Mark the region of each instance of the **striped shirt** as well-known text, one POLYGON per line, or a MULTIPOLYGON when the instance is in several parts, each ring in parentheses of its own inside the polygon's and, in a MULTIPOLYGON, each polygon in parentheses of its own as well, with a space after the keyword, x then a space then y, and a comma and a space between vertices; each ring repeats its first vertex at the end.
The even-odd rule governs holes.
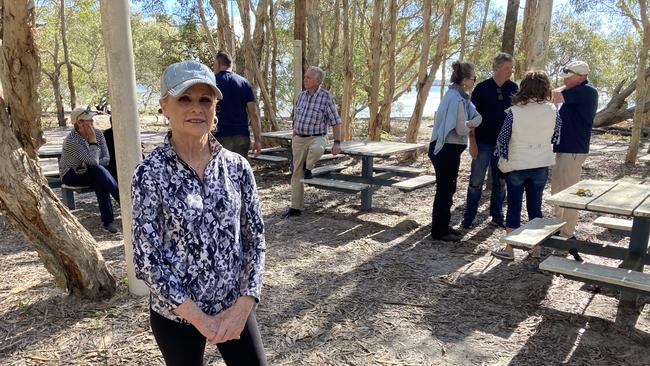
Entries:
POLYGON ((293 130, 294 134, 306 136, 307 135, 323 135, 327 133, 327 126, 339 124, 341 120, 336 109, 336 105, 333 97, 328 91, 324 90, 319 87, 312 96, 307 90, 302 91, 298 96, 293 113, 293 130))
POLYGON ((170 143, 170 133, 163 144, 159 146, 137 166, 132 183, 134 265, 136 277, 143 280, 150 289, 150 308, 170 320, 185 323, 173 310, 190 298, 208 315, 214 315, 232 306, 240 296, 260 297, 265 254, 264 227, 258 194, 252 170, 246 159, 223 148, 210 133, 209 137, 212 154, 201 181, 195 171, 177 155, 170 143))
POLYGON ((63 143, 61 159, 59 161, 59 173, 62 178, 70 169, 79 170, 80 173, 85 172, 85 166, 99 166, 97 165, 107 166, 110 161, 110 156, 104 136, 101 130, 94 128, 97 144, 90 144, 74 129, 68 134, 63 143))

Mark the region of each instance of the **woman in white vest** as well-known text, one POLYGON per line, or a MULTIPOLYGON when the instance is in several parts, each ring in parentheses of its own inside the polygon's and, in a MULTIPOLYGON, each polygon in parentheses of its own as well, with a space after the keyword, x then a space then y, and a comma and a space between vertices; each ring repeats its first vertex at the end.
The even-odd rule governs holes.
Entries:
MULTIPOLYGON (((559 139, 559 129, 561 121, 554 105, 550 103, 551 91, 550 80, 543 71, 529 71, 521 82, 519 91, 512 97, 512 107, 508 109, 504 123, 499 135, 495 154, 499 157, 498 167, 505 174, 507 193, 506 231, 510 232, 520 226, 523 196, 526 192, 526 206, 529 220, 542 216, 541 208, 543 191, 549 175, 549 167, 555 164, 555 156, 552 143, 559 139)), ((508 260, 514 260, 513 246, 507 245, 503 248, 492 252, 494 256, 508 260)), ((535 248, 533 255, 539 255, 539 248, 535 248)))

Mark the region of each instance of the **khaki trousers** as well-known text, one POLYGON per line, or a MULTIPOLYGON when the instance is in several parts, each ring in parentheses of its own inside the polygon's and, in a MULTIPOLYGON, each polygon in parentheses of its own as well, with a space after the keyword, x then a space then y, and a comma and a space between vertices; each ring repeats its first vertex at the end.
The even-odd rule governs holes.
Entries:
POLYGON ((304 188, 301 180, 304 175, 303 169, 305 168, 309 170, 313 169, 316 163, 321 157, 325 150, 326 140, 324 136, 301 137, 294 135, 292 140, 293 169, 291 183, 292 196, 291 197, 291 208, 301 210, 303 209, 304 201, 304 188))
MULTIPOLYGON (((552 167, 551 188, 551 193, 554 194, 563 190, 573 185, 581 179, 582 165, 589 154, 556 153, 556 164, 552 167)), ((569 237, 573 236, 578 219, 578 211, 574 209, 568 209, 555 206, 555 216, 561 221, 566 221, 566 223, 560 231, 560 235, 564 237, 569 237)))

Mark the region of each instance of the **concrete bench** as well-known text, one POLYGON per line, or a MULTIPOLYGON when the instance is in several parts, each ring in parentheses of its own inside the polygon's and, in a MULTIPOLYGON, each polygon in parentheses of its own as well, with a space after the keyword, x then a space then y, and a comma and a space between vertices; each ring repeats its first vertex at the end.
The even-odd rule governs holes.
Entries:
POLYGON ((345 167, 345 165, 338 164, 336 165, 327 165, 316 167, 315 168, 311 170, 312 174, 312 176, 323 175, 334 172, 338 172, 342 171, 345 167))
POLYGON ((639 157, 639 161, 648 163, 649 161, 650 163, 650 154, 649 154, 639 157))
POLYGON ((253 154, 249 154, 249 159, 266 162, 275 163, 281 163, 288 162, 289 158, 282 156, 273 155, 261 154, 257 156, 253 154))
POLYGON ((429 175, 422 175, 392 184, 391 186, 398 189, 402 191, 408 192, 427 185, 435 183, 435 176, 429 175))
POLYGON ((277 147, 273 147, 263 148, 260 150, 261 154, 266 154, 278 152, 284 152, 288 151, 288 149, 284 147, 280 146, 275 146, 277 147))
POLYGON ((93 188, 86 186, 70 186, 65 184, 61 184, 62 200, 65 205, 71 210, 74 210, 76 207, 74 195, 76 193, 81 193, 94 192, 93 188))
POLYGON ((602 216, 600 216, 592 223, 596 226, 602 227, 611 230, 617 230, 627 232, 631 232, 632 228, 633 221, 630 219, 624 219, 602 216))
POLYGON ((556 256, 550 256, 539 265, 540 270, 556 273, 575 280, 628 290, 645 294, 650 293, 650 274, 647 274, 627 269, 611 267, 597 264, 580 262, 556 256))
POLYGON ((514 247, 528 250, 540 244, 553 235, 565 225, 565 222, 559 222, 552 218, 536 218, 500 238, 501 242, 508 244, 514 247))
POLYGON ((384 172, 390 172, 395 173, 401 175, 415 175, 425 173, 427 169, 420 168, 403 166, 381 165, 376 165, 373 167, 373 171, 384 172))
POLYGON ((302 179, 301 182, 309 185, 318 188, 349 193, 357 193, 361 191, 370 187, 368 184, 352 182, 341 180, 330 179, 324 178, 314 178, 310 179, 302 179))

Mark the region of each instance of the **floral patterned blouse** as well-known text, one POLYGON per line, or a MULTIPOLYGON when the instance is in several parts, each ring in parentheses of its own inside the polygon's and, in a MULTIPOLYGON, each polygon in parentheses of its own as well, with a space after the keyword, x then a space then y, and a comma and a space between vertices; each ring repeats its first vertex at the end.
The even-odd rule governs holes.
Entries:
POLYGON ((185 323, 183 319, 174 313, 174 309, 188 299, 194 301, 206 314, 214 315, 233 305, 239 297, 248 295, 260 299, 265 252, 264 226, 256 186, 251 167, 244 158, 225 149, 210 135, 212 155, 201 181, 195 171, 177 155, 170 144, 171 131, 164 142, 137 166, 132 182, 134 263, 136 276, 149 286, 151 308, 168 319, 185 323))

